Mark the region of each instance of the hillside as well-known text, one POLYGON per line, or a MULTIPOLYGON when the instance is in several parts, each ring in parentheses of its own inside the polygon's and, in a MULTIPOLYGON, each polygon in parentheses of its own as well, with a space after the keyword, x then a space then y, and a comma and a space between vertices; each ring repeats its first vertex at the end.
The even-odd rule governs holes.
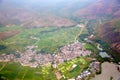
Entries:
POLYGON ((115 80, 119 78, 120 74, 117 73, 120 72, 120 0, 0 0, 0 80, 58 80, 98 80, 98 79, 102 80, 115 80), (105 62, 110 62, 110 64, 114 64, 114 68, 109 65, 103 66, 102 64, 107 63, 105 62), (100 74, 103 76, 100 78, 95 78, 100 74), (105 79, 104 75, 109 75, 111 72, 110 76, 105 76, 108 78, 105 79), (107 66, 112 67, 107 70, 107 66), (106 70, 108 71, 106 74, 106 70))
MULTIPOLYGON (((119 4, 120 4, 119 0, 86 0, 82 1, 78 0, 71 1, 73 0, 65 0, 67 1, 61 0, 55 0, 51 1, 51 0, 46 1, 36 0, 35 1, 29 0, 23 0, 19 1, 15 0, 10 1, 8 0, 1 0, 0 3, 0 26, 8 26, 6 27, 17 26, 28 28, 39 27, 68 27, 76 25, 81 20, 84 18, 89 20, 88 22, 90 22, 90 20, 98 20, 101 19, 101 21, 107 19, 107 20, 112 19, 118 18, 120 15, 120 8, 119 4)), ((107 23, 102 27, 100 27, 100 30, 102 30, 100 34, 102 38, 106 39, 108 42, 111 38, 113 39, 109 42, 112 43, 119 42, 119 30, 115 28, 117 27, 115 26, 111 28, 109 25, 109 23, 107 23), (106 36, 103 37, 104 34, 106 34, 106 36), (105 26, 108 25, 107 27, 105 26), (106 30, 110 30, 108 31, 106 30), (107 32, 107 34, 105 33, 107 32), (113 37, 115 38, 112 38, 113 37)), ((88 31, 89 33, 91 29, 91 33, 93 27, 90 27, 88 31)), ((95 26, 93 22, 91 26, 95 26)), ((6 34, 6 32, 4 33, 0 33, 2 34, 6 34)), ((9 36, 13 36, 13 33, 12 35, 9 36)), ((4 37, 4 35, 1 36, 4 37)), ((114 44, 112 45, 115 46, 114 44)))
POLYGON ((96 2, 82 9, 78 9, 75 13, 75 15, 83 18, 94 19, 98 18, 102 18, 103 16, 103 18, 108 17, 116 17, 120 16, 119 12, 120 13, 119 9, 120 7, 119 5, 120 3, 117 2, 120 0, 104 0, 106 1, 102 0, 97 0, 96 2))
POLYGON ((76 25, 76 24, 77 23, 72 20, 67 17, 71 17, 72 13, 73 14, 75 10, 82 8, 89 4, 91 4, 94 0, 89 1, 87 0, 83 1, 75 0, 76 1, 68 0, 66 1, 62 0, 54 1, 56 0, 50 1, 52 0, 43 1, 39 0, 31 1, 33 0, 27 1, 29 0, 24 1, 24 0, 19 1, 13 0, 11 1, 7 0, 3 0, 1 1, 0 2, 0 25, 6 26, 10 26, 17 25, 25 27, 43 27, 47 26, 45 27, 51 26, 62 27, 66 27, 76 25), (81 3, 82 3, 82 5, 78 5, 81 3))
POLYGON ((99 27, 99 33, 101 38, 105 41, 109 43, 112 49, 116 51, 118 54, 119 52, 119 57, 120 55, 120 19, 116 19, 114 20, 113 20, 109 22, 104 24, 103 26, 99 27))

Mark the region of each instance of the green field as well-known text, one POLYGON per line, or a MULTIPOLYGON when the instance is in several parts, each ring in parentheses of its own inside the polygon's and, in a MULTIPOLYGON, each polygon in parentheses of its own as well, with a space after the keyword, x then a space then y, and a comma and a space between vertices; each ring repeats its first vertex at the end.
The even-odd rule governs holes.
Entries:
POLYGON ((41 52, 49 53, 53 53, 57 51, 58 51, 58 49, 62 46, 63 46, 72 42, 74 42, 74 39, 77 34, 78 34, 79 30, 79 28, 77 27, 60 28, 53 27, 49 27, 35 28, 31 28, 27 29, 22 27, 16 26, 12 26, 14 27, 0 27, 0 32, 3 32, 15 30, 19 30, 22 31, 18 34, 5 40, 0 40, 0 45, 4 45, 6 48, 0 51, 1 55, 3 53, 13 53, 13 52, 18 50, 19 51, 23 52, 26 46, 31 45, 33 45, 38 46, 38 50, 41 50, 41 52), (36 38, 41 39, 39 41, 35 39, 31 39, 31 35, 32 36, 36 38))
MULTIPOLYGON (((54 69, 50 66, 52 65, 48 65, 36 68, 25 67, 20 65, 19 63, 7 62, 9 63, 3 62, 1 62, 0 65, 0 80, 57 80, 55 75, 54 73, 54 69)), ((66 79, 72 78, 78 76, 83 70, 87 70, 85 69, 89 66, 89 62, 92 60, 84 57, 79 57, 81 58, 76 58, 70 61, 60 64, 59 64, 57 69, 63 74, 61 75, 64 75, 66 79), (77 67, 75 69, 71 70, 71 67, 74 65, 72 64, 77 64, 77 67)))
POLYGON ((95 53, 98 53, 99 51, 97 48, 97 44, 93 43, 95 44, 85 43, 84 48, 86 48, 86 49, 91 51, 95 53))
POLYGON ((75 77, 77 77, 82 71, 86 70, 87 67, 88 69, 89 63, 91 60, 84 57, 79 57, 81 58, 76 58, 72 60, 58 65, 58 69, 65 77, 65 78, 69 79, 75 77), (71 69, 74 64, 78 65, 72 70, 71 69))
POLYGON ((7 66, 6 64, 5 66, 6 63, 0 63, 0 80, 56 80, 56 78, 52 68, 51 65, 49 65, 42 67, 36 68, 24 67, 22 66, 18 63, 7 63, 7 66), (4 66, 4 69, 3 67, 4 66))

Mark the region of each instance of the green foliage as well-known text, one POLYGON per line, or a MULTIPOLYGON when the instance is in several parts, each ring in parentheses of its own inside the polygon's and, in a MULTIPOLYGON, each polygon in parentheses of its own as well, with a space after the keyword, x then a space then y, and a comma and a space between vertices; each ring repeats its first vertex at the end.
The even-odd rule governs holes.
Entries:
POLYGON ((61 45, 62 46, 63 46, 72 42, 74 42, 74 39, 76 35, 77 35, 79 31, 77 27, 62 28, 57 29, 53 27, 54 28, 48 28, 46 32, 45 30, 43 33, 43 31, 38 33, 36 36, 37 37, 41 38, 40 39, 40 41, 36 42, 35 45, 39 47, 39 50, 40 48, 42 52, 51 53, 57 52, 61 45))
POLYGON ((85 41, 83 40, 89 36, 90 35, 86 34, 81 34, 78 39, 80 41, 85 41))
POLYGON ((91 50, 93 52, 98 53, 98 50, 95 44, 86 43, 84 46, 84 48, 88 49, 86 50, 91 50))
POLYGON ((40 50, 45 53, 52 53, 57 52, 60 47, 72 42, 74 42, 74 39, 76 35, 77 35, 79 31, 78 27, 70 27, 66 28, 62 27, 63 28, 50 27, 34 28, 24 29, 26 28, 15 26, 11 27, 4 27, 0 28, 1 33, 2 32, 14 30, 18 30, 18 29, 22 31, 18 34, 3 41, 2 42, 2 43, 0 41, 0 45, 3 43, 7 45, 4 46, 8 47, 3 51, 1 52, 4 53, 8 53, 13 52, 18 50, 19 51, 23 52, 26 46, 31 45, 33 45, 38 46, 38 50, 40 50), (30 37, 32 36, 36 38, 38 38, 37 39, 31 39, 33 38, 30 37), (39 39, 39 40, 40 41, 36 40, 39 39))
POLYGON ((86 69, 89 65, 89 61, 86 60, 86 58, 82 57, 78 58, 76 58, 70 61, 66 62, 63 63, 58 65, 58 69, 67 79, 72 78, 78 76, 83 70, 87 70, 86 69), (77 65, 73 70, 72 67, 75 63, 77 65), (71 71, 71 69, 72 69, 72 70, 71 71))
POLYGON ((6 48, 6 46, 4 45, 0 45, 0 50, 2 50, 6 48))
MULTIPOLYGON (((56 80, 56 78, 53 72, 51 65, 49 65, 37 68, 24 67, 17 63, 8 63, 0 72, 0 78, 4 80, 34 80, 32 79, 37 80, 56 80)), ((5 63, 0 63, 0 70, 1 68, 4 64, 7 64, 5 63)))
POLYGON ((21 30, 23 29, 19 26, 13 26, 7 27, 4 26, 0 27, 0 32, 10 31, 17 30, 21 30))

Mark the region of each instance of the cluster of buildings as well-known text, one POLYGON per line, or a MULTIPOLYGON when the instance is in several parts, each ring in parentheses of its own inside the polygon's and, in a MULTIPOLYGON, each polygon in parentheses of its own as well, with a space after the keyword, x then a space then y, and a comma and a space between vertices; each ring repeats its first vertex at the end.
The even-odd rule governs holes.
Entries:
POLYGON ((84 50, 83 47, 82 43, 81 43, 77 41, 73 43, 68 45, 61 48, 60 47, 60 52, 57 56, 57 59, 55 60, 59 60, 57 61, 62 62, 61 59, 65 59, 63 60, 68 61, 74 58, 81 56, 90 56, 92 52, 87 50, 84 50), (60 55, 60 56, 59 57, 59 55, 60 55))
POLYGON ((83 72, 75 79, 78 80, 79 80, 84 78, 90 75, 91 73, 91 72, 87 70, 83 72))
POLYGON ((86 70, 79 74, 76 78, 68 79, 69 80, 86 80, 87 77, 92 75, 93 74, 97 74, 95 73, 100 72, 100 62, 96 61, 92 61, 94 62, 91 62, 87 70, 86 70))
POLYGON ((91 74, 95 74, 99 72, 100 72, 100 62, 96 61, 92 62, 91 62, 88 69, 84 71, 79 75, 77 77, 75 80, 82 80, 91 75, 91 74))
POLYGON ((12 61, 16 58, 15 57, 13 54, 5 55, 7 54, 4 54, 0 55, 0 62, 5 62, 12 61))
POLYGON ((52 63, 56 64, 56 65, 65 61, 67 61, 77 57, 90 55, 91 53, 91 51, 81 49, 83 48, 83 47, 82 43, 78 42, 75 42, 71 44, 63 47, 59 49, 61 50, 57 53, 55 54, 47 54, 37 53, 37 52, 34 48, 36 47, 34 46, 30 46, 26 47, 26 51, 23 53, 22 53, 18 51, 14 54, 4 54, 0 56, 0 60, 1 62, 4 61, 8 62, 9 61, 13 61, 18 62, 22 65, 24 66, 37 67, 40 65, 50 64, 52 63))
POLYGON ((96 61, 95 61, 91 63, 90 64, 88 69, 94 74, 98 73, 99 71, 100 73, 100 62, 96 61))

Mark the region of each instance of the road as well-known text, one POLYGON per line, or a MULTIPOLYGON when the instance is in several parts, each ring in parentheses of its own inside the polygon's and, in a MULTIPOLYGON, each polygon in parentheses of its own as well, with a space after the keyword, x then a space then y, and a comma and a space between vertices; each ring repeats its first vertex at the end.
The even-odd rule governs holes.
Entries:
POLYGON ((99 43, 97 43, 97 46, 98 50, 102 51, 104 49, 101 48, 99 43))
POLYGON ((82 33, 82 32, 86 26, 88 22, 87 20, 84 24, 78 24, 81 26, 80 29, 79 33, 77 34, 75 38, 75 42, 76 42, 78 38, 82 33))

